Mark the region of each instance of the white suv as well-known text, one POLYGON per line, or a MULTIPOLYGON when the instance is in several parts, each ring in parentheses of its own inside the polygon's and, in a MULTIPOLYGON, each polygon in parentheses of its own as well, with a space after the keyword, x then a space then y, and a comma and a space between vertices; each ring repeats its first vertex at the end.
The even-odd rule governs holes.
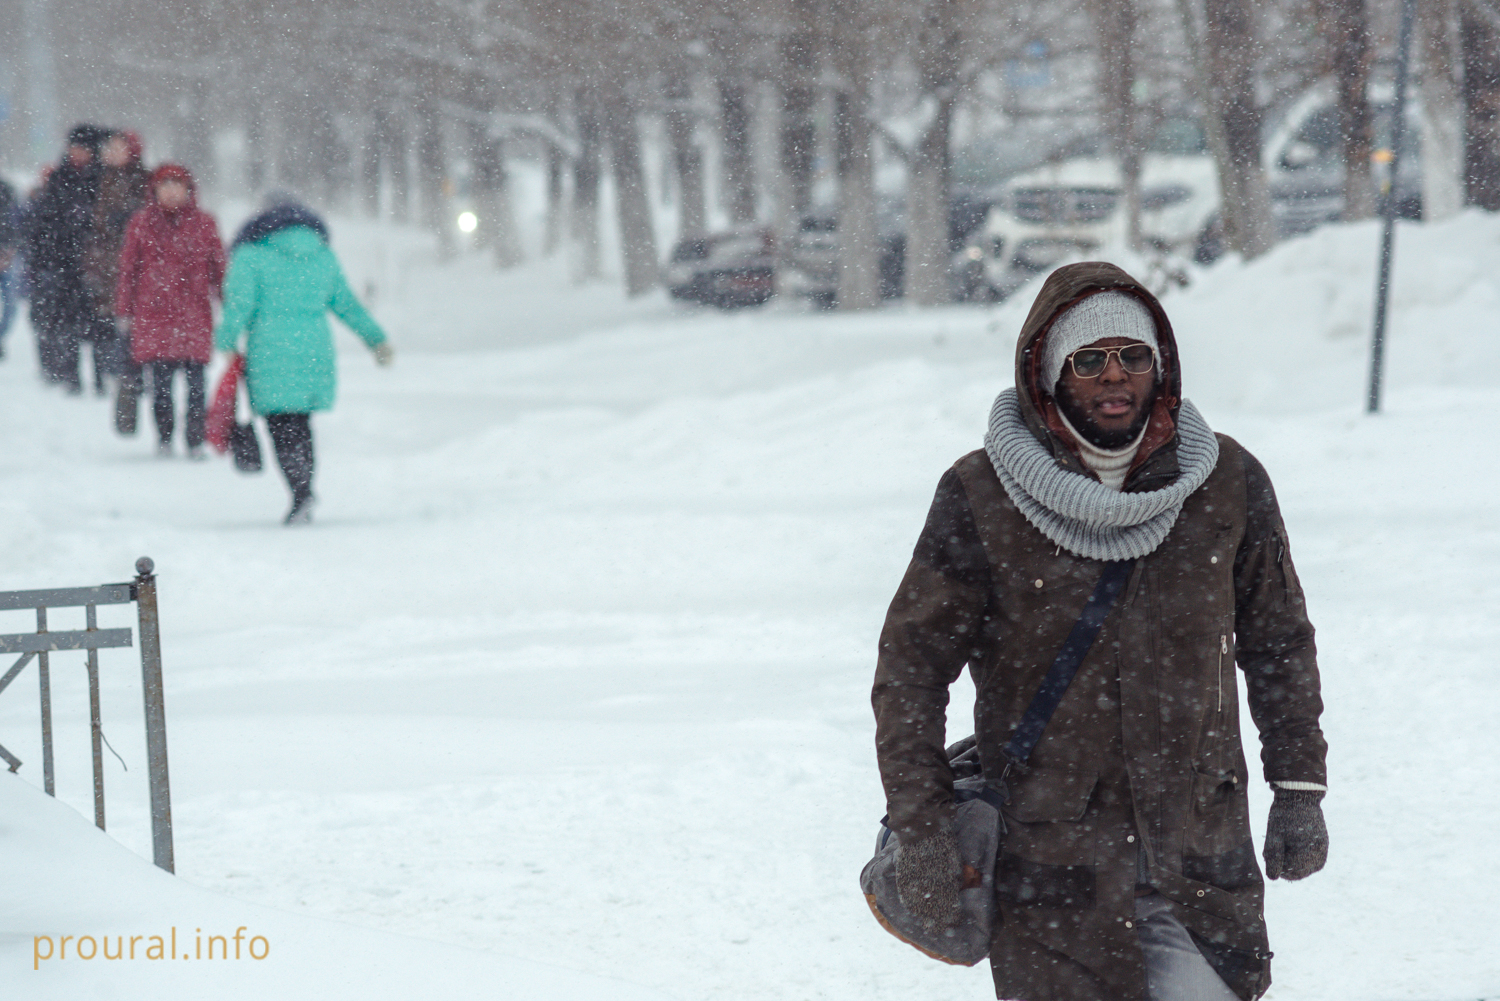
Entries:
MULTIPOLYGON (((1127 247, 1127 229, 1124 187, 1118 162, 1112 158, 1079 158, 1043 166, 1009 179, 980 227, 972 234, 960 260, 961 292, 1002 297, 1024 282, 1070 258, 1104 256, 1127 247)), ((1213 159, 1205 154, 1148 154, 1142 159, 1140 224, 1143 242, 1164 252, 1192 255, 1198 240, 1212 227, 1219 205, 1218 177, 1213 159)))

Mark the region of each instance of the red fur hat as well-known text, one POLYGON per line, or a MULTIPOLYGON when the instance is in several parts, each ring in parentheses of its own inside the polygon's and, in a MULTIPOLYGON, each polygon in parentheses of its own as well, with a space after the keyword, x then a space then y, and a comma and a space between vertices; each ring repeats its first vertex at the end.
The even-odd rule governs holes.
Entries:
POLYGON ((151 173, 150 184, 152 190, 165 181, 177 181, 186 185, 191 192, 196 190, 195 182, 191 173, 186 167, 178 164, 167 163, 159 166, 151 173))

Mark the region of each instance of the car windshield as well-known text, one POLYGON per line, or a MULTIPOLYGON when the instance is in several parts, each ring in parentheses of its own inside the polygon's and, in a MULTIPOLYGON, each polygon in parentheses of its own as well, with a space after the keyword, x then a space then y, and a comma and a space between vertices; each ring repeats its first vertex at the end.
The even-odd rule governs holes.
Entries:
POLYGON ((678 243, 672 255, 672 261, 677 263, 695 261, 707 258, 709 254, 709 241, 705 239, 687 239, 678 243))
POLYGON ((1114 210, 1120 194, 1117 189, 1098 187, 1060 187, 1056 188, 1025 188, 1016 190, 1012 196, 1014 215, 1029 222, 1060 223, 1092 222, 1107 218, 1114 210))
POLYGON ((1207 153, 1207 143, 1204 131, 1198 122, 1189 118, 1174 117, 1163 120, 1153 134, 1148 146, 1149 152, 1173 155, 1192 155, 1207 153))

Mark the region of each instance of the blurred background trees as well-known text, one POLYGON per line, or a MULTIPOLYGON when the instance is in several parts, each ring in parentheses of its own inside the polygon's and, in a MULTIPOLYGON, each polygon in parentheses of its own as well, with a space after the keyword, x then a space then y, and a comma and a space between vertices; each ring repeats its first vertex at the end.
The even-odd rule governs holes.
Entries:
MULTIPOLYGON (((597 0, 151 0, 4 0, 11 30, 0 43, 0 158, 18 181, 56 157, 64 129, 77 119, 138 128, 151 156, 187 162, 209 188, 232 194, 286 186, 322 206, 428 226, 449 247, 460 202, 485 221, 475 238, 505 267, 532 253, 569 253, 577 280, 595 280, 612 260, 632 295, 655 287, 674 243, 731 227, 766 226, 784 248, 819 217, 838 230, 836 304, 865 309, 881 302, 882 255, 898 247, 907 297, 923 305, 951 298, 951 256, 1009 175, 1078 155, 1113 157, 1122 178, 1129 244, 1142 247, 1142 162, 1167 130, 1185 128, 1215 165, 1223 204, 1215 224, 1224 248, 1254 257, 1278 238, 1265 166, 1267 137, 1287 108, 1316 87, 1328 88, 1337 111, 1326 123, 1342 162, 1343 217, 1370 216, 1380 196, 1382 133, 1371 95, 1390 76, 1398 0, 597 0), (543 240, 524 247, 516 216, 519 169, 544 207, 543 240)), ((1423 0, 1416 68, 1425 211, 1436 218, 1470 204, 1500 210, 1500 0, 1423 0)))

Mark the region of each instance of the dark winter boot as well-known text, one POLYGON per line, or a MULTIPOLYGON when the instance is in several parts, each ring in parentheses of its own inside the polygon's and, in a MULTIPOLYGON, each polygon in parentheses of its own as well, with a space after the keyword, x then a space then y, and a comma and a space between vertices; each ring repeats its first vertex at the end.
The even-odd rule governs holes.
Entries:
POLYGON ((124 436, 132 436, 136 433, 138 417, 138 389, 126 378, 122 378, 115 411, 115 424, 117 432, 124 436))
POLYGON ((310 492, 298 498, 294 498, 292 506, 283 523, 288 526, 306 525, 311 523, 313 511, 316 505, 316 499, 310 492))

